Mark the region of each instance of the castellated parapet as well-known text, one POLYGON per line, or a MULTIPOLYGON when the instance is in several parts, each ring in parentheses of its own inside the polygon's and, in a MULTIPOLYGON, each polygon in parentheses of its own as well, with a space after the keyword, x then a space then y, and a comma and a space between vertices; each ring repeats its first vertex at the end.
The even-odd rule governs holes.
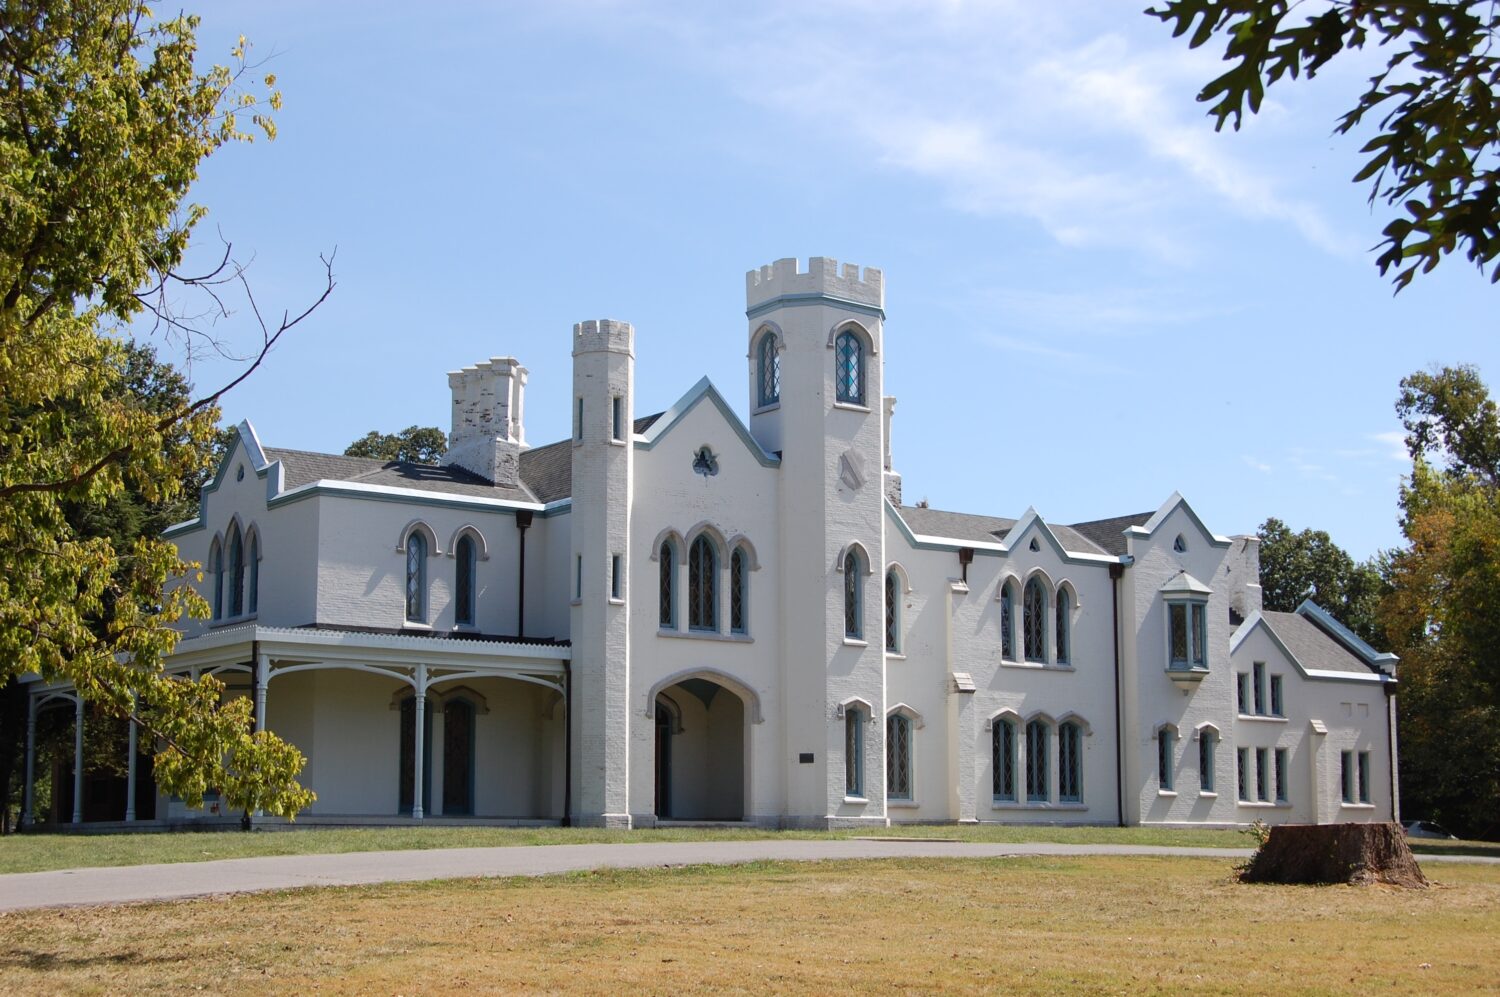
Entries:
POLYGON ((524 435, 524 391, 529 372, 515 357, 497 357, 448 374, 452 398, 452 426, 449 439, 449 449, 442 464, 460 466, 496 484, 514 486, 518 477, 519 452, 526 446, 524 435))
POLYGON ((573 356, 593 352, 615 352, 633 355, 633 327, 630 323, 616 320, 603 319, 586 321, 575 324, 573 328, 574 345, 573 356))
POLYGON ((820 294, 882 308, 884 303, 882 271, 873 267, 860 268, 857 264, 846 263, 841 267, 834 258, 810 257, 806 271, 799 271, 797 258, 782 259, 746 274, 747 309, 782 296, 820 294))

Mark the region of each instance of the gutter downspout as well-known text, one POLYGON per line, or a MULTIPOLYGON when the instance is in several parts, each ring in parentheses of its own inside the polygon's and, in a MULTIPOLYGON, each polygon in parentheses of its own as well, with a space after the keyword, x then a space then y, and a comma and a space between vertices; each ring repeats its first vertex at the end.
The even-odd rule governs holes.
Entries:
POLYGON ((1124 562, 1109 565, 1109 575, 1112 581, 1111 594, 1113 637, 1114 698, 1116 729, 1116 766, 1117 816, 1118 826, 1126 827, 1126 817, 1123 807, 1123 736, 1121 686, 1121 644, 1119 622, 1119 589, 1125 568, 1124 562))
POLYGON ((526 541, 526 534, 533 521, 533 510, 522 509, 515 512, 516 525, 519 532, 519 559, 517 593, 518 604, 517 637, 524 637, 526 541))

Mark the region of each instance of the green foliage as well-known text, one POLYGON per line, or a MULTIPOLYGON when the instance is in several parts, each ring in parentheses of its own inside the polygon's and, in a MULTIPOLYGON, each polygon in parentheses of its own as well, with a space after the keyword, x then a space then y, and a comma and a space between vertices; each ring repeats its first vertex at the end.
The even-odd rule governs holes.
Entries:
POLYGON ((1310 597, 1366 641, 1378 645, 1383 643, 1376 619, 1376 608, 1387 587, 1379 560, 1357 563, 1324 532, 1307 529, 1295 533, 1281 519, 1269 518, 1259 527, 1257 534, 1261 540, 1260 557, 1260 579, 1264 609, 1291 613, 1306 598, 1310 597))
POLYGON ((1253 114, 1260 110, 1266 87, 1282 79, 1313 75, 1337 56, 1372 41, 1390 53, 1387 63, 1336 125, 1336 132, 1348 134, 1378 115, 1376 134, 1360 149, 1367 157, 1353 181, 1370 183, 1370 203, 1380 199, 1405 211, 1386 225, 1378 265, 1382 275, 1393 270, 1398 292, 1420 271, 1429 273, 1444 256, 1461 248, 1469 260, 1500 282, 1500 85, 1500 53, 1493 48, 1500 32, 1500 6, 1489 0, 1412 0, 1402 3, 1320 2, 1311 9, 1283 0, 1170 0, 1145 12, 1173 25, 1174 37, 1190 33, 1189 46, 1196 49, 1219 35, 1224 41, 1224 60, 1233 66, 1203 88, 1197 99, 1208 103, 1218 129, 1231 119, 1238 130, 1246 107, 1253 114))
MULTIPOLYGON (((208 613, 203 600, 176 579, 197 570, 149 532, 184 501, 184 482, 201 481, 215 434, 219 390, 189 401, 182 378, 134 349, 124 331, 144 314, 154 314, 156 325, 191 339, 195 329, 170 303, 165 288, 204 283, 178 273, 202 207, 184 202, 202 160, 227 142, 251 140, 240 119, 268 139, 276 133, 266 112, 281 105, 273 76, 264 76, 259 94, 245 89, 244 41, 232 53, 236 66, 196 71, 195 17, 157 20, 139 0, 15 0, 0 11, 0 209, 0 552, 0 681, 28 672, 73 684, 87 700, 112 717, 134 716, 157 743, 157 785, 196 806, 209 786, 223 791, 231 804, 293 814, 312 799, 293 779, 302 762, 297 750, 267 734, 250 735, 246 702, 223 702, 222 685, 210 676, 195 682, 163 675, 162 662, 179 638, 173 622, 208 613)), ((236 384, 309 309, 273 331, 262 325, 264 349, 236 384)), ((218 283, 245 280, 238 268, 218 283)))
POLYGON ((447 437, 441 430, 435 427, 420 427, 413 425, 395 434, 382 434, 373 430, 349 445, 344 452, 347 456, 361 457, 421 464, 435 464, 447 452, 447 437))

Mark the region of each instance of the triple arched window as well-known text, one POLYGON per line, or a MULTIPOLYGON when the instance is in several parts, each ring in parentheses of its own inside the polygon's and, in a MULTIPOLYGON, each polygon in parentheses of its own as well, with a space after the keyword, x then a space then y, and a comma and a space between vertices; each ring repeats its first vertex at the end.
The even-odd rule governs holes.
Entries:
POLYGON ((778 336, 773 332, 767 330, 759 341, 757 351, 758 389, 757 393, 759 406, 769 406, 779 402, 781 382, 781 361, 778 336))
POLYGON ((1073 664, 1071 629, 1077 599, 1069 582, 1061 582, 1054 590, 1042 574, 1037 571, 1022 585, 1013 578, 1006 579, 999 589, 999 641, 1002 660, 1048 665, 1069 666, 1073 664))
POLYGON ((754 554, 748 542, 740 537, 730 542, 727 551, 711 530, 705 529, 684 546, 675 531, 665 531, 654 550, 659 569, 658 599, 658 625, 661 630, 675 631, 680 628, 679 611, 679 568, 686 567, 686 629, 692 633, 721 633, 723 621, 727 614, 728 634, 745 637, 749 632, 750 592, 750 572, 755 566, 754 554), (725 593, 720 576, 727 552, 727 605, 721 606, 720 599, 725 593))
POLYGON ((1018 784, 1024 777, 1024 802, 1028 804, 1077 804, 1083 802, 1083 773, 1084 735, 1088 732, 1086 723, 1071 713, 1059 724, 1044 715, 1036 715, 1022 726, 1019 716, 1009 710, 992 720, 992 793, 995 804, 1019 803, 1018 784), (1055 783, 1056 799, 1051 795, 1055 783))
POLYGON ((257 614, 258 606, 259 534, 252 527, 247 534, 242 533, 238 523, 232 521, 225 540, 221 543, 217 536, 213 541, 210 552, 210 573, 213 577, 212 616, 213 620, 230 619, 257 614))
POLYGON ((865 347, 863 339, 852 329, 846 329, 835 338, 835 366, 836 398, 838 402, 861 405, 866 404, 865 394, 865 347))

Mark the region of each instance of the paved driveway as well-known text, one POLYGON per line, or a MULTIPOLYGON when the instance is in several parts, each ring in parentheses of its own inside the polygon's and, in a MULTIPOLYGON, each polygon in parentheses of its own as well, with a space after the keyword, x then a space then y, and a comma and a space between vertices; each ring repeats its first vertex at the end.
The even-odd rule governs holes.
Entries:
MULTIPOLYGON (((349 885, 471 877, 533 876, 601 868, 638 868, 706 864, 733 864, 767 860, 805 861, 892 858, 987 858, 1034 855, 1147 855, 1204 857, 1232 861, 1249 857, 1250 849, 1031 843, 999 844, 877 838, 857 839, 626 843, 439 849, 263 857, 189 863, 74 869, 0 876, 0 911, 63 906, 113 904, 314 886, 349 885)), ((1422 863, 1449 857, 1421 856, 1422 863)))

